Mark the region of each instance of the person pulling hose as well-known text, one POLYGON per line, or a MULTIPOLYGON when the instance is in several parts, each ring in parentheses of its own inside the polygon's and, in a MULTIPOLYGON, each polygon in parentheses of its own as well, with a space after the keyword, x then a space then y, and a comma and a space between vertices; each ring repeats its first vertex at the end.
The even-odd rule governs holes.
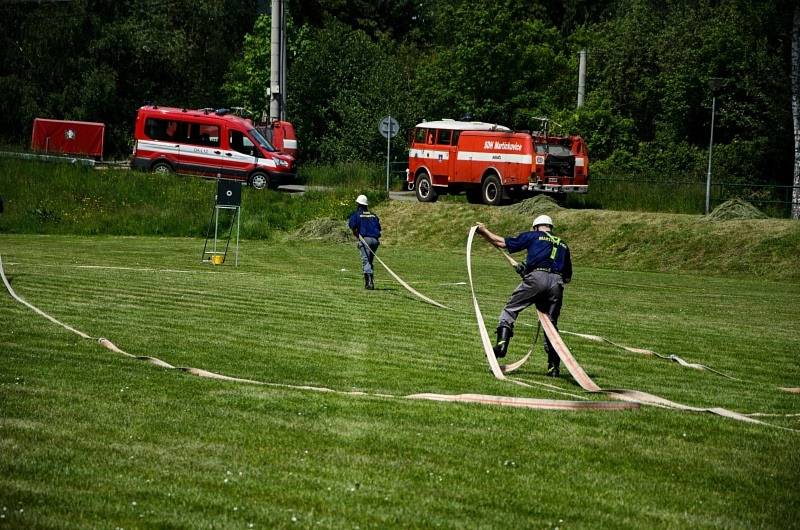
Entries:
POLYGON ((357 197, 355 201, 358 208, 350 215, 348 222, 349 227, 358 241, 358 248, 360 253, 365 283, 365 289, 370 290, 374 290, 374 270, 372 265, 374 256, 380 244, 379 240, 381 236, 381 228, 380 221, 377 215, 369 211, 368 206, 368 200, 366 196, 362 194, 357 197), (370 247, 365 249, 365 243, 370 247))
MULTIPOLYGON (((533 220, 531 231, 523 232, 516 236, 504 238, 492 232, 482 224, 478 224, 477 232, 495 247, 514 253, 527 249, 527 259, 515 268, 523 280, 512 293, 500 315, 497 331, 497 342, 493 349, 496 357, 500 358, 506 355, 510 340, 513 336, 514 324, 520 312, 533 305, 548 316, 556 328, 563 301, 564 285, 572 280, 572 266, 569 248, 565 242, 552 234, 553 222, 548 215, 540 215, 533 220)), ((544 348, 548 358, 547 376, 560 377, 560 360, 548 338, 545 337, 544 348)))

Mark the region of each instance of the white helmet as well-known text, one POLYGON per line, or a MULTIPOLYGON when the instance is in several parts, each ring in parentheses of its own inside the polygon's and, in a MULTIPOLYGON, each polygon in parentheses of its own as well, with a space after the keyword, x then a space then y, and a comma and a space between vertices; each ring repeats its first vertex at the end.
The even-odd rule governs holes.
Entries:
POLYGON ((536 228, 538 226, 543 225, 547 225, 553 228, 553 222, 551 218, 547 215, 541 215, 533 220, 532 228, 536 228))
POLYGON ((357 197, 355 201, 358 205, 368 206, 368 200, 366 196, 362 194, 357 197))

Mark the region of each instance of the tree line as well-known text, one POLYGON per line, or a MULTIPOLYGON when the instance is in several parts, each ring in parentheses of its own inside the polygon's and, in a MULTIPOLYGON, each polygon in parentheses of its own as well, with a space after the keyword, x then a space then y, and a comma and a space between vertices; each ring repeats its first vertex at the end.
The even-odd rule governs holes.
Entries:
MULTIPOLYGON (((391 113, 406 130, 422 119, 463 118, 494 122, 522 130, 538 128, 537 118, 547 117, 563 131, 585 136, 596 172, 667 179, 699 178, 705 171, 711 121, 712 79, 717 79, 714 172, 729 181, 791 183, 794 160, 791 78, 792 1, 786 0, 506 0, 479 2, 460 0, 287 0, 288 64, 287 116, 296 126, 304 160, 326 162, 381 160, 386 142, 376 131, 380 118, 391 113), (579 50, 587 50, 588 64, 585 105, 576 109, 579 50)), ((268 103, 266 92, 269 81, 269 2, 265 0, 120 0, 20 1, 0 3, 3 45, 0 49, 0 142, 20 145, 28 141, 34 117, 99 121, 107 123, 106 158, 129 155, 136 108, 147 102, 190 108, 243 106, 259 116, 268 103)), ((398 135, 392 150, 402 154, 408 135, 398 135)))

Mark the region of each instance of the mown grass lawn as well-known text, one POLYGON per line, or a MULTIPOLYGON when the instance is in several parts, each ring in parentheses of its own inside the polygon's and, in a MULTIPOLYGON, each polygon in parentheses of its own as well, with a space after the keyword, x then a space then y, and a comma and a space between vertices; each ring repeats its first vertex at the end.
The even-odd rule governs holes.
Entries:
MULTIPOLYGON (((376 292, 364 292, 356 251, 351 244, 243 241, 239 268, 199 264, 202 239, 0 235, 0 250, 8 277, 19 295, 55 317, 95 337, 107 337, 127 352, 277 385, 255 385, 209 380, 117 355, 47 321, 2 293, 0 304, 0 528, 595 528, 599 527, 784 528, 799 527, 800 433, 701 414, 645 407, 627 412, 558 412, 409 400, 401 397, 419 392, 464 393, 571 399, 546 387, 526 388, 492 379, 483 356, 468 295, 463 249, 439 250, 384 245, 379 254, 414 287, 454 309, 446 312, 417 301, 379 269, 376 292), (368 394, 358 396, 298 389, 301 384, 368 394)), ((779 386, 800 386, 799 344, 800 285, 752 276, 732 278, 579 268, 568 290, 560 327, 704 363, 743 382, 564 335, 577 359, 601 387, 643 390, 689 405, 782 415, 761 418, 779 427, 798 428, 800 396, 778 391, 779 386)), ((497 254, 483 247, 474 259, 479 300, 491 328, 516 278, 497 254)), ((539 344, 533 360, 517 374, 521 381, 546 384, 544 355, 539 344)), ((511 357, 524 354, 535 329, 518 326, 511 357)), ((590 398, 569 378, 554 382, 562 392, 590 398)))

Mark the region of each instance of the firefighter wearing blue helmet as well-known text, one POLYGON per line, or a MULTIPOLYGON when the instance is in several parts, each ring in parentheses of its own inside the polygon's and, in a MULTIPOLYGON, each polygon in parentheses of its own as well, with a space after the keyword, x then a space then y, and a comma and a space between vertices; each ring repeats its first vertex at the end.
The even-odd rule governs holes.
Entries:
MULTIPOLYGON (((534 304, 539 310, 548 315, 556 328, 562 305, 564 285, 570 282, 572 277, 572 266, 569 248, 562 240, 552 234, 553 222, 548 215, 540 215, 533 222, 531 231, 524 232, 514 237, 504 238, 493 233, 480 224, 477 231, 494 246, 507 249, 511 253, 527 250, 527 260, 518 267, 517 271, 522 277, 522 281, 512 293, 500 316, 497 331, 497 342, 494 348, 495 357, 505 357, 512 336, 514 324, 520 312, 534 304)), ((560 360, 551 343, 545 335, 544 349, 548 357, 548 376, 555 377, 560 376, 560 360)))
POLYGON ((372 266, 374 255, 380 244, 379 240, 381 236, 381 227, 379 217, 368 210, 368 200, 366 196, 362 194, 356 198, 357 209, 349 216, 348 226, 358 240, 358 248, 360 253, 365 283, 365 289, 374 290, 374 271, 372 266))

